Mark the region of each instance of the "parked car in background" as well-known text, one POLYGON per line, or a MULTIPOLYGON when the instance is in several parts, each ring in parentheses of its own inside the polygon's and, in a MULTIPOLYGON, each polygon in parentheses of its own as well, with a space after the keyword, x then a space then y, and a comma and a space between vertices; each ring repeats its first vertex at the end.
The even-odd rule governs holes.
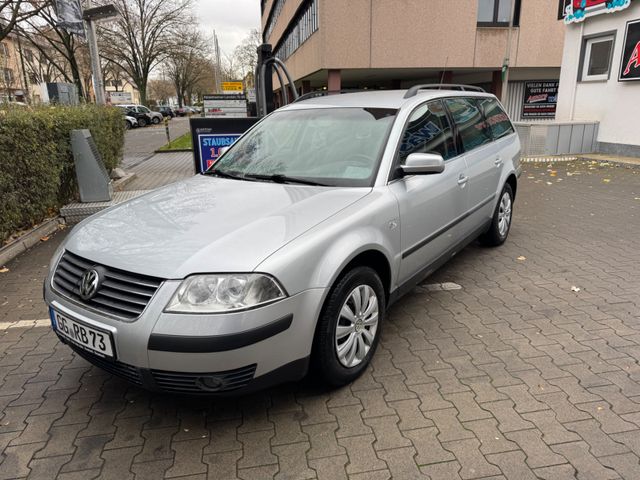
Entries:
POLYGON ((126 111, 124 116, 125 122, 125 129, 130 130, 128 129, 139 127, 138 122, 136 118, 128 115, 126 115, 126 111))
POLYGON ((174 118, 176 115, 172 108, 168 106, 160 106, 159 108, 158 106, 158 111, 165 117, 174 118))
POLYGON ((82 357, 109 372, 148 389, 174 393, 222 393, 248 391, 304 377, 310 364, 328 385, 339 386, 354 380, 367 368, 379 342, 388 307, 477 238, 489 247, 503 245, 509 234, 519 171, 520 141, 497 97, 465 85, 459 90, 433 90, 433 84, 402 90, 361 92, 296 101, 268 115, 237 140, 206 172, 97 213, 70 232, 53 256, 44 286, 44 297, 50 309, 52 327, 59 338, 82 357))
POLYGON ((147 114, 150 118, 151 123, 158 124, 163 121, 163 116, 161 112, 151 111, 148 107, 141 105, 121 105, 131 110, 141 113, 147 114))
POLYGON ((182 117, 190 115, 194 113, 194 112, 190 107, 186 106, 181 106, 183 107, 177 107, 175 110, 176 115, 182 117))
POLYGON ((137 120, 138 126, 144 127, 152 123, 152 119, 150 115, 146 113, 139 112, 136 110, 126 106, 122 105, 117 105, 117 108, 121 109, 125 115, 131 116, 137 120))

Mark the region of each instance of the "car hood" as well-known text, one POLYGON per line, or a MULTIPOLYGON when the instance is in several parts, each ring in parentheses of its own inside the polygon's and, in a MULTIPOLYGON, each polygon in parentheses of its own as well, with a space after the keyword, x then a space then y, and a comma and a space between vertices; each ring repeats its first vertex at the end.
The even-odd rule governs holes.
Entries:
POLYGON ((128 271, 165 278, 182 278, 192 273, 205 272, 234 272, 251 271, 271 254, 301 234, 368 194, 370 188, 321 187, 242 181, 198 175, 191 179, 173 184, 104 211, 86 220, 75 228, 64 247, 70 251, 98 263, 128 271))

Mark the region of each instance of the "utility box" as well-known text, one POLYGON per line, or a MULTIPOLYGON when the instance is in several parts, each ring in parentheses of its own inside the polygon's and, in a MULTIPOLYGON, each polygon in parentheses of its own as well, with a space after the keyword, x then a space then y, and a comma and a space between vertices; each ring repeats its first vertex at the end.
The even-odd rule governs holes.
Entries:
POLYGON ((85 203, 94 202, 107 202, 111 200, 112 194, 112 187, 110 179, 99 152, 91 135, 89 130, 85 129, 81 130, 72 130, 71 135, 71 145, 74 158, 76 175, 78 183, 81 202, 85 203))

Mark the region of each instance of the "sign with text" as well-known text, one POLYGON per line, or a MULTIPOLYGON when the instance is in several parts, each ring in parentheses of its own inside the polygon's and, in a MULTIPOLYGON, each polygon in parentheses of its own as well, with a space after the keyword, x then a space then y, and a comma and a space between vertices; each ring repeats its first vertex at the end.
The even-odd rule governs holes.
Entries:
POLYGON ((247 107, 245 95, 243 93, 237 94, 213 94, 203 95, 203 105, 205 117, 247 117, 247 107))
POLYGON ((231 146, 240 136, 240 134, 202 134, 198 136, 198 142, 200 153, 201 171, 205 171, 211 167, 217 160, 220 155, 222 149, 231 146))
POLYGON ((556 110, 559 81, 554 80, 548 81, 533 81, 525 82, 525 86, 522 113, 522 118, 555 118, 556 110))
POLYGON ((194 153, 194 164, 196 173, 202 173, 212 166, 217 160, 220 154, 220 150, 233 144, 243 133, 254 125, 258 119, 254 117, 242 118, 217 118, 191 117, 190 122, 192 141, 194 153))
POLYGON ((559 9, 559 18, 563 19, 565 24, 582 22, 587 18, 597 15, 607 13, 611 13, 623 10, 629 7, 631 0, 560 0, 559 9))
POLYGON ((221 83, 221 87, 224 92, 233 92, 235 93, 244 91, 243 82, 239 81, 230 81, 228 82, 223 82, 221 83))
POLYGON ((621 64, 619 76, 619 81, 635 81, 640 80, 640 20, 634 20, 627 23, 622 53, 621 64))

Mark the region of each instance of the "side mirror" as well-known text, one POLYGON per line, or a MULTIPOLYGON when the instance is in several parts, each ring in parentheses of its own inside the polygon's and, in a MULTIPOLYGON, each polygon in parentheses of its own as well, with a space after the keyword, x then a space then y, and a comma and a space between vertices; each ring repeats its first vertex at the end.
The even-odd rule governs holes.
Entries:
POLYGON ((445 167, 444 160, 442 156, 438 154, 426 153, 413 153, 407 157, 404 164, 399 167, 403 174, 408 175, 416 175, 435 174, 442 173, 445 167))

